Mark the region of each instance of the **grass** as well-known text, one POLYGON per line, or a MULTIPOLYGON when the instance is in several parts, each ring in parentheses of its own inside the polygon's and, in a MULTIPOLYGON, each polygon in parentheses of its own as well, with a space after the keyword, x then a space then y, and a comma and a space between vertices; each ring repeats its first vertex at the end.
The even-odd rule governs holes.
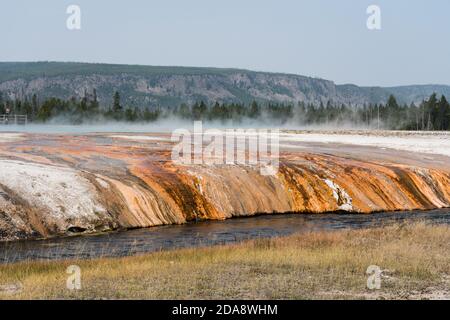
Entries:
POLYGON ((273 239, 262 239, 231 245, 161 252, 131 257, 57 262, 28 262, 0 266, 0 298, 7 299, 313 299, 317 298, 328 299, 427 299, 450 298, 450 227, 428 225, 424 223, 413 223, 372 229, 328 232, 314 232, 273 239), (81 268, 81 290, 67 290, 66 285, 67 277, 66 268, 74 263, 81 268), (367 267, 375 264, 383 270, 380 290, 367 290, 367 267))

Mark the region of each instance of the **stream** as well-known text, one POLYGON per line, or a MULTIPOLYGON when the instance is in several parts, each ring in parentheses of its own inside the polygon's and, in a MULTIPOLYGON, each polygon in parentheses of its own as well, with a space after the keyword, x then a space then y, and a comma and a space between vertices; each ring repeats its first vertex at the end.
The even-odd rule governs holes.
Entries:
POLYGON ((368 214, 281 214, 229 219, 225 221, 208 221, 192 223, 181 225, 173 225, 104 233, 96 235, 87 235, 41 240, 29 240, 0 243, 0 263, 13 263, 22 261, 43 260, 86 259, 105 257, 119 257, 151 252, 181 248, 207 246, 234 243, 251 239, 285 236, 295 233, 308 232, 318 230, 326 230, 353 229, 383 226, 404 221, 424 221, 428 223, 450 225, 450 209, 442 209, 429 211, 391 212, 368 214))

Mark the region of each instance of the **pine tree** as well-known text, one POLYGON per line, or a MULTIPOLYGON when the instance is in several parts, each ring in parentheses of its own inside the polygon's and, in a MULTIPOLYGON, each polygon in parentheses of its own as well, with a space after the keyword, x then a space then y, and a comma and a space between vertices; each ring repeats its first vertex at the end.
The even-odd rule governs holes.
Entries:
POLYGON ((131 122, 135 121, 136 119, 136 115, 134 111, 129 106, 125 111, 125 120, 131 122))
POLYGON ((219 103, 217 102, 215 102, 215 103, 211 109, 209 114, 209 118, 212 119, 220 119, 221 117, 221 107, 219 103))
POLYGON ((37 95, 35 94, 33 94, 31 103, 32 105, 32 111, 31 120, 34 120, 38 112, 39 108, 37 95))
POLYGON ((121 105, 120 96, 120 95, 118 91, 115 91, 113 98, 113 111, 116 115, 116 113, 121 113, 123 109, 121 105))
POLYGON ((201 103, 195 103, 193 107, 192 108, 192 113, 194 120, 200 120, 206 117, 207 115, 208 108, 204 101, 199 102, 201 103))
MULTIPOLYGON (((99 109, 99 103, 98 101, 96 89, 93 89, 92 101, 91 101, 89 106, 89 110, 94 113, 97 113, 99 109)), ((120 101, 120 96, 119 99, 120 101)), ((120 102, 119 103, 120 105, 120 102)))
POLYGON ((438 104, 438 110, 439 108, 437 124, 439 124, 439 130, 449 130, 450 128, 450 105, 446 99, 444 95, 443 94, 438 104))
POLYGON ((427 130, 433 130, 438 128, 434 127, 439 125, 436 120, 437 120, 438 108, 437 97, 436 93, 433 93, 428 100, 425 105, 426 109, 426 115, 427 127, 426 125, 427 130))
POLYGON ((0 92, 0 115, 5 113, 5 107, 3 99, 3 94, 4 93, 0 92))
POLYGON ((260 115, 260 108, 257 102, 255 101, 253 101, 249 109, 248 116, 251 118, 258 118, 260 115))

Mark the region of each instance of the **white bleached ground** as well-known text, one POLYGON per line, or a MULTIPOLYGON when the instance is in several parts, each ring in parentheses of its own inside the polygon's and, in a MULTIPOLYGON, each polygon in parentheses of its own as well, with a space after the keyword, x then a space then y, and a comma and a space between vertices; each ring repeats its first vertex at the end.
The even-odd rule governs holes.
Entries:
POLYGON ((339 207, 337 207, 341 210, 346 211, 353 211, 352 199, 348 194, 347 192, 334 182, 328 179, 325 179, 324 182, 329 186, 333 193, 333 195, 338 204, 340 203, 339 207))
POLYGON ((342 144, 369 146, 415 152, 424 153, 445 155, 450 156, 450 133, 441 133, 435 132, 431 133, 409 132, 383 131, 378 132, 374 131, 368 132, 349 132, 338 132, 334 133, 330 132, 283 133, 280 133, 280 143, 314 142, 317 143, 342 144))
POLYGON ((9 142, 19 141, 23 139, 24 137, 24 135, 19 133, 8 133, 0 132, 0 143, 9 142))
POLYGON ((38 164, 34 163, 9 160, 1 160, 0 161, 0 184, 12 190, 19 196, 35 206, 49 213, 52 217, 57 219, 68 218, 96 218, 96 214, 106 212, 105 208, 98 204, 95 198, 96 193, 94 188, 86 179, 82 177, 75 171, 69 168, 38 164))
MULTIPOLYGON (((441 155, 450 156, 450 133, 442 132, 419 132, 397 131, 317 131, 301 132, 294 133, 286 132, 280 132, 279 143, 279 147, 297 149, 302 147, 301 142, 309 142, 333 144, 359 145, 394 149, 398 150, 441 155)), ((109 137, 120 139, 139 141, 170 141, 169 138, 147 135, 112 135, 109 137)), ((244 134, 249 139, 255 138, 259 135, 258 131, 253 133, 249 131, 244 134)), ((228 134, 235 135, 239 135, 239 132, 229 132, 228 134)))

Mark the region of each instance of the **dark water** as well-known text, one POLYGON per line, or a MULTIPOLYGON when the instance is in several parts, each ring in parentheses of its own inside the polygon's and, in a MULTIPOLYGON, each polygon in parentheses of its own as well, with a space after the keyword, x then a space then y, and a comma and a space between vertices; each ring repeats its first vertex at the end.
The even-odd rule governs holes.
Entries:
POLYGON ((195 223, 177 226, 165 226, 109 233, 98 235, 84 236, 35 241, 23 241, 7 243, 0 243, 0 263, 9 263, 27 260, 85 259, 89 258, 125 256, 148 252, 188 247, 205 246, 232 243, 250 239, 282 236, 315 230, 321 230, 354 229, 358 228, 382 226, 404 221, 424 221, 435 224, 450 224, 450 209, 421 212, 412 212, 380 213, 366 215, 356 214, 294 214, 270 215, 247 218, 232 219, 224 221, 212 221, 195 223))

